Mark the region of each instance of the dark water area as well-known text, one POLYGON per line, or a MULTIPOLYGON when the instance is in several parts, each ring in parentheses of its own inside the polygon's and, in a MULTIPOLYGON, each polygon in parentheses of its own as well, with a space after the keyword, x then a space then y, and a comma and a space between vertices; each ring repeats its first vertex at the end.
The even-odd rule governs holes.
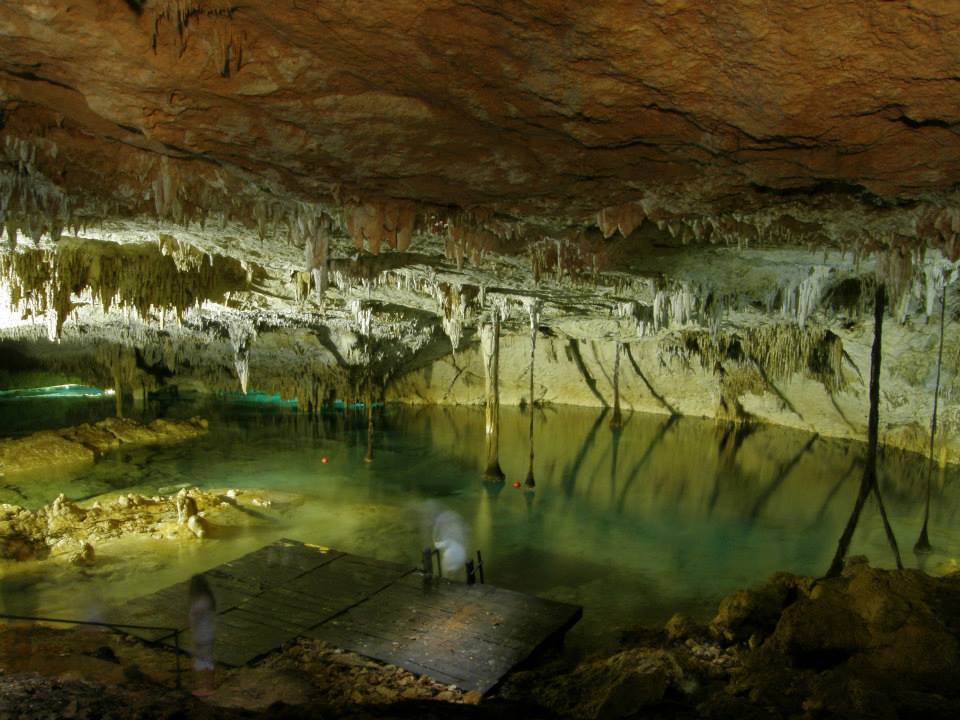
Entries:
MULTIPOLYGON (((529 414, 516 408, 502 408, 501 463, 507 478, 501 486, 482 481, 485 455, 483 408, 389 406, 376 411, 374 461, 366 463, 366 411, 348 409, 313 418, 278 403, 196 399, 146 405, 141 417, 201 415, 210 419, 210 434, 181 444, 121 449, 80 470, 0 477, 0 501, 36 508, 62 493, 77 500, 123 489, 148 495, 172 493, 182 484, 212 489, 269 489, 306 498, 278 523, 226 538, 184 542, 155 541, 148 552, 113 558, 105 547, 93 568, 60 570, 47 577, 42 564, 1 566, 6 586, 0 606, 75 615, 79 596, 115 602, 163 587, 278 538, 285 537, 417 566, 437 514, 448 509, 460 515, 469 534, 468 551, 483 550, 488 583, 585 606, 584 618, 570 640, 590 647, 614 638, 618 630, 640 623, 661 623, 678 610, 708 620, 722 595, 763 580, 777 570, 816 575, 825 573, 857 494, 865 445, 774 427, 745 427, 698 419, 632 414, 618 432, 609 426, 609 414, 593 409, 557 406, 534 411, 535 489, 526 488, 529 414)), ((907 566, 918 565, 911 550, 922 521, 926 461, 914 454, 884 449, 879 462, 880 488, 907 566)), ((65 420, 95 420, 112 412, 113 399, 46 398, 13 403, 0 401, 2 434, 19 434, 65 420)), ((922 561, 931 572, 952 568, 960 551, 958 472, 952 468, 935 471, 930 529, 935 553, 922 561)), ((866 507, 850 551, 885 567, 893 563, 874 499, 866 507)))

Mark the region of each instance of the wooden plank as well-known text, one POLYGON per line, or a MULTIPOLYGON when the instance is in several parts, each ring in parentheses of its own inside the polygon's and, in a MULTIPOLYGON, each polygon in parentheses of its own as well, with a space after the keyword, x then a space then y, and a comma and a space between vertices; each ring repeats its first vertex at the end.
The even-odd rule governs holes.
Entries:
MULTIPOLYGON (((468 586, 443 579, 426 580, 418 571, 402 565, 321 549, 290 540, 282 540, 205 572, 217 600, 217 622, 213 656, 218 663, 236 666, 249 663, 299 637, 315 638, 463 689, 487 693, 510 671, 547 643, 560 636, 581 617, 582 608, 488 586, 468 586)), ((110 616, 141 624, 165 625, 182 629, 181 649, 189 650, 191 642, 188 625, 188 583, 180 583, 131 602, 110 616)), ((172 645, 173 638, 151 631, 140 631, 139 637, 172 645)))
POLYGON ((359 653, 408 668, 413 664, 426 669, 432 677, 442 673, 463 689, 487 692, 498 684, 501 678, 557 633, 566 631, 581 615, 581 608, 483 586, 468 586, 443 580, 425 583, 422 578, 407 574, 379 592, 368 601, 357 605, 338 617, 310 631, 310 636, 359 653))

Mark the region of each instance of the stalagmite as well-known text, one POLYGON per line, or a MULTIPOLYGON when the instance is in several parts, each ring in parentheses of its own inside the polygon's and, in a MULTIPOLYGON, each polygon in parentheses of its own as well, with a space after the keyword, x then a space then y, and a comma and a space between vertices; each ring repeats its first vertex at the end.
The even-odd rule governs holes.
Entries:
POLYGON ((498 451, 499 435, 499 357, 500 315, 495 309, 489 322, 483 324, 480 329, 481 349, 484 365, 486 398, 485 415, 485 425, 487 445, 487 459, 484 477, 491 480, 504 480, 504 474, 500 467, 498 451))

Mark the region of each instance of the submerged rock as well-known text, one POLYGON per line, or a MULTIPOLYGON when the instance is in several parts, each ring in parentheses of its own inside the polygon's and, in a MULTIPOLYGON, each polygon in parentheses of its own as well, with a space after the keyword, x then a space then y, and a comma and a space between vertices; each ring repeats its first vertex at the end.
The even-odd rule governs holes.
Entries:
POLYGON ((93 565, 96 559, 94 547, 89 542, 82 542, 79 551, 71 557, 70 562, 75 565, 79 565, 84 566, 93 565))
POLYGON ((7 474, 41 469, 53 466, 68 466, 88 463, 94 460, 94 452, 84 445, 67 438, 55 431, 42 431, 22 438, 0 439, 0 468, 7 474))

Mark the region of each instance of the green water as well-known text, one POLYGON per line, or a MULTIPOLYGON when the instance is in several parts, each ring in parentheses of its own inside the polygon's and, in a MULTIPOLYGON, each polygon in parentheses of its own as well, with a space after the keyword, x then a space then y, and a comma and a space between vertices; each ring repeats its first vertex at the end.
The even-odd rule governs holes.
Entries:
MULTIPOLYGON (((527 415, 512 407, 502 410, 501 464, 508 480, 500 489, 481 482, 485 453, 481 408, 378 408, 374 462, 365 464, 366 415, 350 409, 312 420, 295 409, 261 400, 257 403, 198 401, 149 407, 147 416, 201 414, 211 419, 208 436, 176 445, 117 451, 82 471, 0 478, 0 500, 36 508, 62 492, 76 500, 124 488, 150 495, 185 483, 209 488, 266 489, 302 494, 308 499, 278 523, 227 538, 188 542, 158 541, 148 555, 114 556, 105 548, 91 569, 2 566, 5 587, 0 608, 70 615, 155 590, 283 536, 415 566, 432 532, 432 518, 445 508, 461 515, 470 533, 470 549, 482 549, 489 583, 585 606, 584 618, 569 640, 589 647, 612 639, 618 630, 642 622, 661 622, 678 610, 708 619, 724 594, 763 579, 778 570, 820 575, 826 570, 857 493, 864 446, 771 427, 745 429, 703 420, 633 414, 618 434, 596 410, 567 407, 538 410, 535 417, 535 491, 511 486, 526 477, 528 457, 527 415)), ((884 451, 880 465, 881 490, 907 566, 918 563, 911 550, 922 519, 924 460, 906 452, 884 451)), ((930 528, 936 552, 924 562, 930 570, 951 563, 960 553, 956 516, 960 495, 955 469, 936 475, 930 528)), ((869 501, 851 550, 882 566, 893 563, 874 500, 869 501)), ((34 403, 87 403, 84 410, 48 405, 48 416, 92 419, 107 413, 112 402, 43 399, 34 403)), ((3 403, 0 433, 49 425, 35 408, 14 423, 3 403)))

